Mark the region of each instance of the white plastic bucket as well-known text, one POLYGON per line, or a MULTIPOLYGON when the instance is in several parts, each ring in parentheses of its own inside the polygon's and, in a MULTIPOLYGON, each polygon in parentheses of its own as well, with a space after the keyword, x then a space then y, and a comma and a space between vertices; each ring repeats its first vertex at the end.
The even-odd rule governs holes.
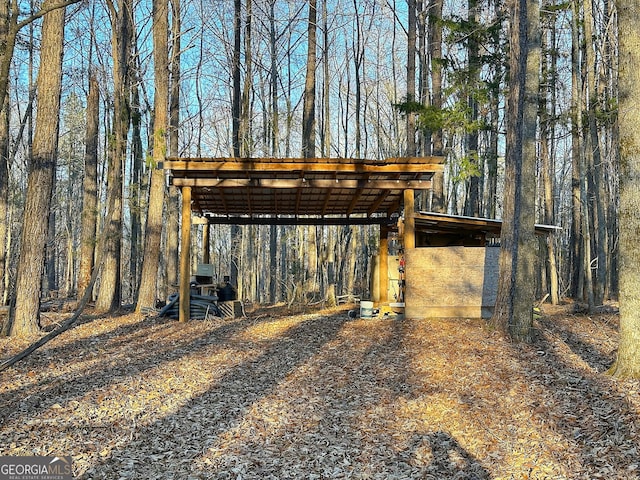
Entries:
POLYGON ((360 317, 363 318, 372 318, 373 316, 373 306, 374 306, 373 302, 369 301, 361 301, 360 304, 360 317))

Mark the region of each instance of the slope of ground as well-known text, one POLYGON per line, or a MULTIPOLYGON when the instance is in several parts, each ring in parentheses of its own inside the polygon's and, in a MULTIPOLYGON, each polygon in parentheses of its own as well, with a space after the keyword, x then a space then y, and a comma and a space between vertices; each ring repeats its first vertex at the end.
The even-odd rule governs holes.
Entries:
MULTIPOLYGON (((72 455, 77 479, 330 479, 640 479, 638 426, 640 403, 638 382, 618 382, 602 374, 613 360, 617 343, 617 315, 578 316, 556 308, 539 320, 536 344, 528 346, 507 343, 481 321, 460 319, 429 320, 349 319, 344 309, 291 315, 266 308, 234 321, 217 319, 180 324, 171 320, 131 315, 87 320, 0 375, 0 455, 72 455)), ((0 338, 0 358, 6 359, 23 345, 0 338)))

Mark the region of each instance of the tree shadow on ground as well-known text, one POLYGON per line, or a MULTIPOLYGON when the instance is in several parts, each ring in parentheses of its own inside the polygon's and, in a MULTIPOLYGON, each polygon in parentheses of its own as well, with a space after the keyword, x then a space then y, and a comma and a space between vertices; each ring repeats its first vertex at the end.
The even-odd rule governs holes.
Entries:
POLYGON ((422 470, 422 478, 426 480, 454 479, 459 480, 487 480, 491 478, 487 470, 452 437, 447 432, 437 431, 414 436, 411 443, 411 449, 413 456, 422 449, 431 459, 430 463, 422 470))
MULTIPOLYGON (((567 321, 557 321, 552 317, 543 317, 538 320, 538 325, 541 330, 545 330, 557 336, 577 355, 592 368, 599 372, 605 371, 612 365, 615 360, 615 351, 606 351, 602 345, 597 344, 597 340, 589 338, 585 338, 585 332, 573 331, 586 321, 594 323, 599 322, 599 320, 583 316, 575 316, 575 326, 569 325, 567 321)), ((607 322, 607 325, 602 325, 601 328, 613 329, 607 322)))
MULTIPOLYGON (((635 429, 639 418, 617 382, 589 371, 569 353, 560 336, 541 336, 532 347, 498 342, 479 327, 455 323, 450 339, 424 333, 436 331, 435 321, 420 329, 408 322, 349 321, 345 314, 310 316, 288 322, 280 334, 258 341, 248 339, 247 333, 271 319, 241 319, 195 335, 177 335, 178 330, 143 319, 146 333, 174 332, 176 338, 160 336, 137 351, 127 350, 127 336, 143 336, 139 323, 123 326, 113 338, 109 332, 58 347, 54 352, 65 362, 94 342, 105 343, 104 360, 78 374, 76 391, 41 383, 18 393, 41 397, 39 402, 11 417, 19 422, 57 403, 67 407, 70 399, 92 396, 91 390, 193 355, 201 362, 215 362, 217 348, 245 355, 241 361, 223 360, 216 367, 222 372, 172 410, 161 410, 147 423, 123 429, 118 414, 99 425, 62 418, 47 435, 81 438, 101 431, 108 452, 82 450, 87 468, 79 479, 145 478, 206 479, 220 478, 271 479, 290 478, 339 478, 336 468, 347 478, 489 479, 506 466, 483 456, 482 434, 497 437, 508 457, 510 445, 522 446, 528 439, 518 438, 519 431, 483 425, 483 416, 508 422, 512 407, 520 413, 515 422, 533 421, 531 429, 558 439, 562 446, 554 451, 575 463, 566 467, 572 475, 547 477, 579 479, 606 478, 631 479, 640 463, 635 429), (415 363, 416 352, 427 352, 421 363, 434 362, 430 371, 415 363), (496 352, 504 358, 493 372, 490 366, 496 352), (474 332, 476 341, 466 343, 465 332, 474 332), (440 412, 426 409, 439 402, 440 412), (411 416, 416 412, 424 416, 419 422, 411 416), (512 393, 517 401, 505 402, 512 393), (445 373, 437 379, 428 375, 445 373), (458 423, 447 423, 452 416, 458 423)), ((121 405, 136 402, 137 389, 121 405)), ((537 447, 547 448, 549 440, 541 438, 537 447)))
POLYGON ((139 428, 128 442, 83 475, 78 479, 147 478, 164 478, 162 473, 165 468, 171 468, 171 478, 227 478, 232 472, 221 472, 219 477, 206 472, 194 477, 194 461, 216 442, 224 434, 238 427, 243 417, 251 407, 270 394, 291 372, 319 351, 338 334, 347 318, 344 313, 328 316, 316 316, 295 324, 276 340, 264 342, 262 352, 232 368, 204 393, 195 396, 177 411, 139 428), (189 425, 193 425, 188 436, 181 435, 189 425), (140 457, 155 460, 148 462, 139 462, 140 457))
POLYGON ((593 345, 580 339, 575 333, 552 322, 544 321, 540 325, 547 327, 553 334, 549 335, 542 331, 537 331, 535 343, 529 347, 524 346, 518 354, 527 365, 532 377, 545 389, 544 405, 537 405, 537 415, 553 431, 563 435, 569 448, 577 454, 580 464, 573 478, 580 479, 605 478, 614 479, 638 478, 636 473, 640 467, 640 445, 637 439, 636 426, 640 420, 636 408, 630 401, 625 390, 627 386, 602 373, 612 362, 611 356, 593 345), (568 348, 595 371, 590 371, 564 353, 568 348))
MULTIPOLYGON (((90 335, 62 345, 44 347, 18 366, 25 373, 32 369, 32 362, 51 362, 54 366, 77 362, 83 358, 88 360, 87 366, 76 371, 52 378, 45 372, 34 373, 42 378, 18 388, 7 388, 0 395, 0 427, 12 415, 33 417, 57 404, 77 399, 92 391, 111 385, 128 378, 135 374, 147 371, 166 363, 186 357, 260 322, 252 318, 241 318, 226 322, 198 336, 175 341, 171 332, 179 325, 174 320, 154 317, 144 317, 139 320, 108 331, 90 335), (134 351, 124 348, 145 336, 149 336, 146 348, 134 351)), ((41 364, 40 369, 48 369, 41 364)))

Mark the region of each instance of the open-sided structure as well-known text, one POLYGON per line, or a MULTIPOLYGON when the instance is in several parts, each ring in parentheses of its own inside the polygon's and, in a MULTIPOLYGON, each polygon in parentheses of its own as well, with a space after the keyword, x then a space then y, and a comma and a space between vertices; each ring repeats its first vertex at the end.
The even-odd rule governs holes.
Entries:
POLYGON ((381 226, 380 244, 381 260, 386 258, 388 229, 395 224, 405 209, 404 234, 406 246, 415 245, 413 226, 414 191, 430 189, 433 174, 443 169, 441 157, 401 157, 382 160, 344 159, 192 158, 168 158, 163 167, 169 171, 171 183, 182 190, 182 244, 180 264, 180 320, 186 320, 189 314, 190 222, 192 211, 210 224, 286 224, 334 225, 357 224, 366 225, 377 224, 381 226))

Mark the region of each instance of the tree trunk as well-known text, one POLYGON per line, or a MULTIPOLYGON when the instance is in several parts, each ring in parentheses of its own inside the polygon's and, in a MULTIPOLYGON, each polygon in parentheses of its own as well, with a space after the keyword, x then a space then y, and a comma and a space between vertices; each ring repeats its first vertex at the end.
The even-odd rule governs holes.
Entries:
POLYGON ((330 156, 331 146, 331 125, 330 114, 331 110, 330 89, 330 71, 329 64, 330 60, 329 51, 329 29, 327 5, 325 0, 322 4, 323 32, 323 52, 322 56, 323 72, 322 113, 323 122, 321 136, 322 136, 321 147, 321 157, 325 158, 330 156))
MULTIPOLYGON (((56 247, 56 224, 57 216, 56 207, 52 208, 50 205, 49 212, 48 231, 45 252, 45 266, 44 279, 42 287, 42 294, 46 297, 58 289, 57 272, 57 263, 58 253, 56 247)), ((53 201, 57 196, 56 189, 58 189, 54 180, 50 197, 53 201)), ((55 181, 55 172, 54 179, 55 181)))
MULTIPOLYGON (((467 106, 469 114, 468 122, 472 125, 478 122, 478 102, 475 97, 474 93, 476 92, 480 82, 480 70, 479 43, 477 39, 477 35, 473 31, 469 36, 467 42, 468 66, 468 86, 469 92, 467 96, 467 106)), ((480 190, 480 178, 477 174, 472 174, 467 182, 467 195, 465 201, 465 205, 464 214, 468 216, 478 216, 480 211, 480 206, 481 198, 479 194, 480 190)), ((482 172, 479 166, 480 160, 478 149, 479 145, 479 133, 477 128, 472 128, 466 135, 466 154, 470 160, 470 164, 477 166, 479 171, 482 172)), ((475 29, 479 28, 479 11, 478 0, 468 0, 468 10, 469 22, 475 29)))
MULTIPOLYGON (((9 272, 7 258, 8 247, 7 240, 9 237, 9 224, 8 220, 9 208, 9 127, 9 109, 5 107, 0 107, 0 209, 0 305, 4 305, 6 294, 5 285, 9 272)), ((2 102, 9 102, 8 95, 4 94, 2 102)), ((8 330, 4 333, 9 334, 8 330)))
MULTIPOLYGON (((8 119, 9 100, 8 95, 10 69, 14 51, 17 32, 16 26, 17 14, 13 9, 18 7, 18 4, 5 0, 0 1, 0 92, 5 92, 6 99, 3 96, 3 102, 0 108, 2 108, 2 117, 8 119)), ((0 159, 1 162, 6 159, 0 159)))
POLYGON ((317 226, 308 226, 307 229, 305 246, 303 251, 307 261, 306 268, 306 280, 305 289, 310 298, 314 298, 318 292, 318 256, 317 233, 317 226))
MULTIPOLYGON (((429 4, 429 38, 431 77, 432 98, 431 103, 434 108, 440 110, 442 106, 442 24, 441 20, 442 16, 443 0, 431 0, 429 4)), ((432 179, 433 185, 431 205, 431 211, 445 213, 446 207, 444 192, 444 172, 437 172, 432 179)), ((432 147, 431 154, 439 156, 443 154, 443 133, 442 129, 437 129, 431 135, 432 147)))
POLYGON ((45 249, 52 189, 55 176, 60 108, 65 9, 56 9, 45 15, 42 30, 41 58, 48 60, 41 62, 37 83, 39 105, 32 154, 29 169, 25 208, 23 216, 22 237, 16 284, 16 301, 10 335, 21 336, 39 333, 40 303, 45 249))
MULTIPOLYGON (((316 136, 315 131, 316 121, 315 116, 316 78, 315 74, 317 42, 316 38, 317 26, 317 19, 316 0, 309 0, 307 57, 306 74, 303 105, 302 136, 302 158, 315 158, 315 142, 316 136)), ((305 272, 301 285, 304 298, 307 294, 314 295, 317 288, 317 263, 316 226, 308 226, 306 236, 306 247, 307 261, 303 271, 305 272)), ((300 228, 300 233, 304 238, 304 229, 300 228)), ((301 266, 303 265, 301 256, 301 266)))
MULTIPOLYGON (((270 58, 270 82, 269 86, 270 90, 271 114, 270 124, 270 149, 272 157, 277 157, 279 153, 279 125, 278 86, 279 78, 277 60, 277 45, 275 7, 276 0, 270 0, 269 5, 269 36, 270 58)), ((276 225, 271 225, 269 231, 269 270, 270 274, 268 278, 269 286, 269 301, 274 304, 278 299, 278 279, 281 275, 286 279, 286 272, 279 272, 278 265, 277 249, 278 241, 278 229, 276 225)))
POLYGON ((253 63, 252 56, 252 4, 251 0, 246 0, 246 18, 244 28, 244 61, 243 63, 245 72, 243 81, 241 97, 239 133, 240 155, 243 157, 251 157, 253 149, 253 141, 251 131, 251 114, 252 106, 251 102, 252 80, 253 75, 252 70, 253 63))
MULTIPOLYGON (((554 179, 555 163, 552 157, 554 139, 555 105, 555 79, 556 63, 554 59, 556 55, 546 42, 543 35, 542 40, 543 44, 541 47, 543 52, 541 77, 544 83, 539 99, 540 125, 540 153, 543 189, 544 223, 550 225, 555 223, 554 179), (551 52, 552 61, 550 66, 546 54, 547 50, 551 52)), ((556 265, 555 239, 552 235, 548 235, 546 248, 547 260, 547 268, 542 271, 547 272, 549 294, 553 305, 557 304, 559 300, 557 263, 556 265)), ((552 46, 556 37, 552 32, 552 46)))
POLYGON ((328 228, 327 253, 327 284, 326 301, 328 306, 337 306, 336 289, 336 258, 335 254, 336 246, 336 227, 330 226, 328 228))
POLYGON ((515 341, 532 342, 531 330, 533 318, 534 283, 536 262, 535 215, 537 95, 538 91, 540 59, 539 5, 536 0, 514 0, 511 21, 510 78, 508 108, 507 150, 505 172, 504 209, 499 266, 500 270, 496 306, 492 321, 495 326, 515 341))
MULTIPOLYGON (((408 36, 407 53, 407 102, 414 102, 416 99, 416 34, 417 21, 416 16, 416 0, 408 0, 408 28, 407 32, 408 36)), ((415 156, 416 152, 416 143, 415 139, 416 127, 416 119, 415 113, 409 112, 407 115, 407 141, 406 156, 415 156)))
POLYGON ((129 103, 130 83, 129 63, 131 54, 131 41, 133 34, 131 20, 132 11, 131 0, 120 0, 117 11, 112 3, 108 1, 112 23, 112 36, 114 96, 114 137, 108 171, 108 203, 113 206, 113 212, 109 212, 111 220, 105 227, 106 231, 105 259, 101 274, 100 285, 95 307, 98 312, 114 311, 121 306, 121 259, 123 188, 122 172, 127 150, 127 140, 130 123, 130 107, 129 103))
POLYGON ((571 234, 569 243, 571 247, 570 265, 571 277, 571 297, 578 299, 583 299, 584 287, 584 277, 581 221, 581 174, 580 170, 582 145, 582 123, 581 114, 582 102, 580 101, 581 95, 580 43, 579 20, 579 8, 577 0, 572 0, 572 7, 572 112, 571 121, 572 149, 572 181, 571 185, 572 199, 572 213, 571 234))
POLYGON ((160 248, 163 222, 164 188, 164 171, 157 166, 164 161, 167 150, 167 143, 166 138, 168 127, 169 73, 169 62, 168 39, 169 35, 168 14, 169 5, 167 0, 153 0, 153 29, 154 77, 155 81, 154 108, 153 164, 152 169, 149 202, 145 235, 143 263, 136 311, 141 312, 144 307, 154 307, 158 299, 157 290, 160 256, 160 248))
POLYGON ((640 229, 640 217, 638 213, 640 206, 640 131, 638 127, 640 123, 640 91, 637 87, 640 83, 640 32, 637 27, 640 17, 640 11, 636 2, 631 0, 617 0, 619 40, 619 120, 621 168, 620 173, 620 200, 619 221, 620 241, 619 245, 620 317, 620 342, 616 362, 608 372, 619 378, 640 378, 640 282, 640 245, 636 234, 640 229))
POLYGON ((99 128, 99 87, 95 72, 91 71, 90 76, 86 115, 87 120, 85 138, 85 159, 83 185, 83 197, 82 226, 80 246, 80 264, 78 276, 78 299, 82 298, 89 283, 94 266, 96 229, 97 229, 97 171, 99 128))
POLYGON ((317 26, 316 21, 317 15, 316 4, 316 0, 309 0, 308 34, 306 76, 304 92, 302 130, 302 158, 311 158, 315 157, 315 80, 316 58, 316 47, 317 49, 316 34, 317 26))
POLYGON ((354 138, 355 154, 355 158, 361 158, 362 130, 361 132, 362 90, 362 72, 364 68, 364 56, 365 54, 362 28, 360 22, 360 16, 358 13, 358 1, 354 0, 353 3, 355 15, 356 29, 355 35, 356 37, 352 45, 354 69, 355 99, 354 103, 355 117, 355 133, 354 138))
MULTIPOLYGON (((234 0, 234 45, 232 63, 232 133, 233 155, 238 159, 241 155, 241 134, 240 130, 241 122, 241 78, 240 69, 241 47, 241 33, 242 15, 241 0, 234 0)), ((240 227, 236 225, 232 225, 230 231, 231 250, 230 279, 231 284, 236 288, 240 299, 242 293, 238 279, 239 267, 241 255, 242 231, 240 227)))
MULTIPOLYGON (((180 81, 181 71, 180 66, 181 40, 181 7, 180 0, 172 0, 172 46, 171 69, 171 83, 169 113, 169 154, 173 156, 179 156, 179 140, 178 136, 180 119, 179 111, 180 105, 180 81)), ((172 185, 168 187, 167 204, 166 241, 165 247, 166 267, 166 283, 164 291, 165 297, 177 291, 179 262, 179 220, 180 202, 179 189, 172 185)))
POLYGON ((134 84, 132 88, 131 127, 131 165, 129 169, 131 173, 131 179, 129 183, 130 240, 129 276, 131 287, 130 293, 135 296, 140 280, 140 266, 142 262, 143 251, 142 247, 143 237, 142 230, 143 208, 146 198, 145 190, 143 186, 146 181, 144 167, 145 161, 142 134, 142 106, 140 101, 139 86, 134 84))
POLYGON ((358 232, 358 228, 354 225, 346 227, 348 230, 348 246, 346 250, 348 270, 346 274, 346 292, 349 296, 355 294, 356 273, 358 252, 360 251, 360 245, 358 232))
MULTIPOLYGON (((599 134, 596 117, 597 111, 603 109, 600 105, 596 88, 596 65, 594 47, 593 42, 588 42, 585 46, 585 54, 587 86, 587 112, 588 130, 586 148, 587 161, 589 168, 593 193, 591 197, 595 208, 588 210, 595 210, 593 230, 595 234, 595 252, 597 260, 596 269, 596 276, 593 288, 593 297, 595 305, 601 305, 603 301, 608 267, 607 262, 607 225, 604 210, 604 203, 606 199, 602 185, 602 163, 599 134)), ((583 0, 584 20, 584 35, 586 39, 593 39, 593 23, 592 0, 583 0)))

